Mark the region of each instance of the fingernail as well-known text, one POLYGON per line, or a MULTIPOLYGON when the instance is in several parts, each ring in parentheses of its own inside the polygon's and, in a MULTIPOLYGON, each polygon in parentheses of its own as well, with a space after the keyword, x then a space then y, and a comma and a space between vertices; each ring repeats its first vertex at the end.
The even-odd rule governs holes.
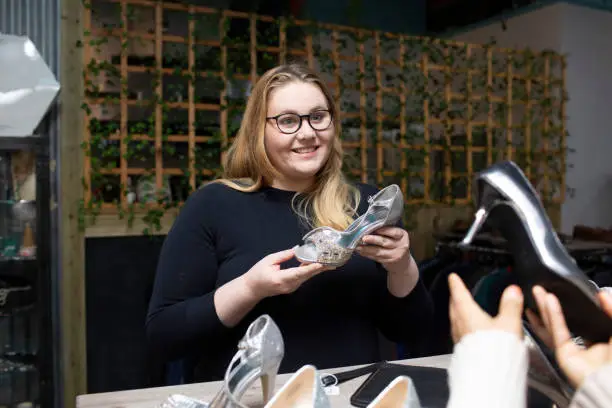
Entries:
POLYGON ((507 292, 509 296, 514 297, 519 297, 521 294, 520 289, 516 286, 512 285, 507 288, 507 292))

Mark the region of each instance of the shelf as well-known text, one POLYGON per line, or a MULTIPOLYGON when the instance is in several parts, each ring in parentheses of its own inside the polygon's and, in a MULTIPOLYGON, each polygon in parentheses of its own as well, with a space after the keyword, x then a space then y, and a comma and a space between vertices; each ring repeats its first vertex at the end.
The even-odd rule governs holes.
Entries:
POLYGON ((38 300, 36 280, 25 276, 9 276, 4 274, 0 274, 0 316, 5 317, 9 317, 21 311, 29 310, 36 305, 38 300))
POLYGON ((41 138, 37 136, 18 137, 0 136, 0 150, 5 151, 15 151, 32 149, 37 147, 41 143, 41 138))
POLYGON ((24 278, 34 282, 37 274, 38 264, 36 259, 32 258, 0 258, 0 280, 4 277, 11 278, 15 277, 20 278, 24 278))
POLYGON ((35 366, 38 362, 38 357, 36 353, 23 353, 10 352, 0 355, 0 360, 8 361, 12 363, 19 364, 25 366, 35 366))

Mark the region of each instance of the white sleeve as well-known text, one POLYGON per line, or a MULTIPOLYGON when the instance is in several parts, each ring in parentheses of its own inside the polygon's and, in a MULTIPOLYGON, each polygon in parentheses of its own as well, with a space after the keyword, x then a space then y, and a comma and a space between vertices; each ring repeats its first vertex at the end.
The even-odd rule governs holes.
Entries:
POLYGON ((450 398, 447 408, 526 408, 528 359, 527 347, 515 334, 498 330, 484 330, 467 335, 455 346, 449 369, 449 378, 450 398))

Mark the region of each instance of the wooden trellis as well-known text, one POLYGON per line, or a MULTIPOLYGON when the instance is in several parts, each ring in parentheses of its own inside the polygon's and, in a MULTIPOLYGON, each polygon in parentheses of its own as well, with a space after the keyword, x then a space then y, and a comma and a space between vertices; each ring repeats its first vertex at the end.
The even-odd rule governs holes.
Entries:
POLYGON ((248 85, 272 65, 297 59, 322 72, 340 107, 348 171, 362 181, 381 185, 396 182, 402 186, 408 204, 467 203, 471 200, 473 175, 480 170, 503 158, 517 161, 546 199, 559 203, 565 198, 565 85, 564 58, 553 53, 498 48, 490 45, 465 44, 327 24, 290 20, 170 2, 139 0, 92 0, 85 9, 84 24, 88 33, 83 49, 87 95, 86 145, 90 149, 85 162, 86 201, 101 200, 113 211, 131 199, 127 191, 131 185, 137 197, 152 197, 137 191, 148 187, 167 192, 169 200, 180 201, 203 181, 216 176, 224 153, 240 121, 240 106, 248 93, 248 85), (170 88, 175 83, 180 90, 170 88))

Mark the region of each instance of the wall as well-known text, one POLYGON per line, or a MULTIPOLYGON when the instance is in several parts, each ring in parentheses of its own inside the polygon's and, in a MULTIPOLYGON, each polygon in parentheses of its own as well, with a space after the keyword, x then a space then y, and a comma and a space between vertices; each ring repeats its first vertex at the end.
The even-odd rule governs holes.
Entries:
POLYGON ((535 50, 552 49, 559 51, 561 49, 562 33, 561 21, 565 8, 565 4, 555 4, 547 7, 537 9, 527 13, 518 15, 507 20, 506 25, 507 29, 503 30, 502 23, 493 21, 486 25, 453 35, 454 39, 471 43, 485 43, 494 38, 499 46, 515 48, 531 48, 535 50))
POLYGON ((424 34, 426 30, 426 0, 412 0, 408 1, 384 0, 273 0, 188 0, 193 4, 199 4, 217 8, 227 8, 235 10, 251 10, 256 9, 259 14, 276 15, 281 14, 280 9, 289 10, 294 8, 297 12, 297 18, 310 19, 335 24, 357 26, 376 30, 406 33, 416 35, 424 34), (290 6, 282 3, 292 3, 290 6))
POLYGON ((568 153, 567 182, 569 193, 562 208, 562 231, 570 234, 575 224, 612 228, 612 212, 610 208, 612 201, 612 162, 609 158, 609 153, 612 149, 612 141, 607 135, 609 131, 609 108, 612 103, 612 80, 609 75, 612 70, 612 54, 608 52, 612 33, 612 13, 572 4, 557 3, 508 19, 505 32, 499 22, 491 24, 453 35, 454 39, 467 42, 484 43, 494 37, 500 46, 531 48, 535 50, 552 49, 567 55, 566 83, 570 100, 567 105, 568 153))
POLYGON ((570 162, 574 167, 568 171, 568 185, 575 189, 575 197, 568 200, 563 209, 563 221, 569 227, 577 223, 593 226, 612 227, 612 162, 609 155, 612 150, 612 141, 610 134, 609 116, 612 103, 612 53, 610 53, 610 39, 612 35, 612 13, 576 6, 567 5, 563 16, 562 51, 568 55, 567 85, 569 90, 568 117, 568 126, 570 146, 576 149, 576 153, 570 155, 570 162))
POLYGON ((338 24, 356 26, 378 30, 394 32, 399 32, 416 35, 424 33, 426 28, 426 0, 412 0, 408 1, 386 0, 306 0, 303 9, 303 17, 314 20, 338 24))

